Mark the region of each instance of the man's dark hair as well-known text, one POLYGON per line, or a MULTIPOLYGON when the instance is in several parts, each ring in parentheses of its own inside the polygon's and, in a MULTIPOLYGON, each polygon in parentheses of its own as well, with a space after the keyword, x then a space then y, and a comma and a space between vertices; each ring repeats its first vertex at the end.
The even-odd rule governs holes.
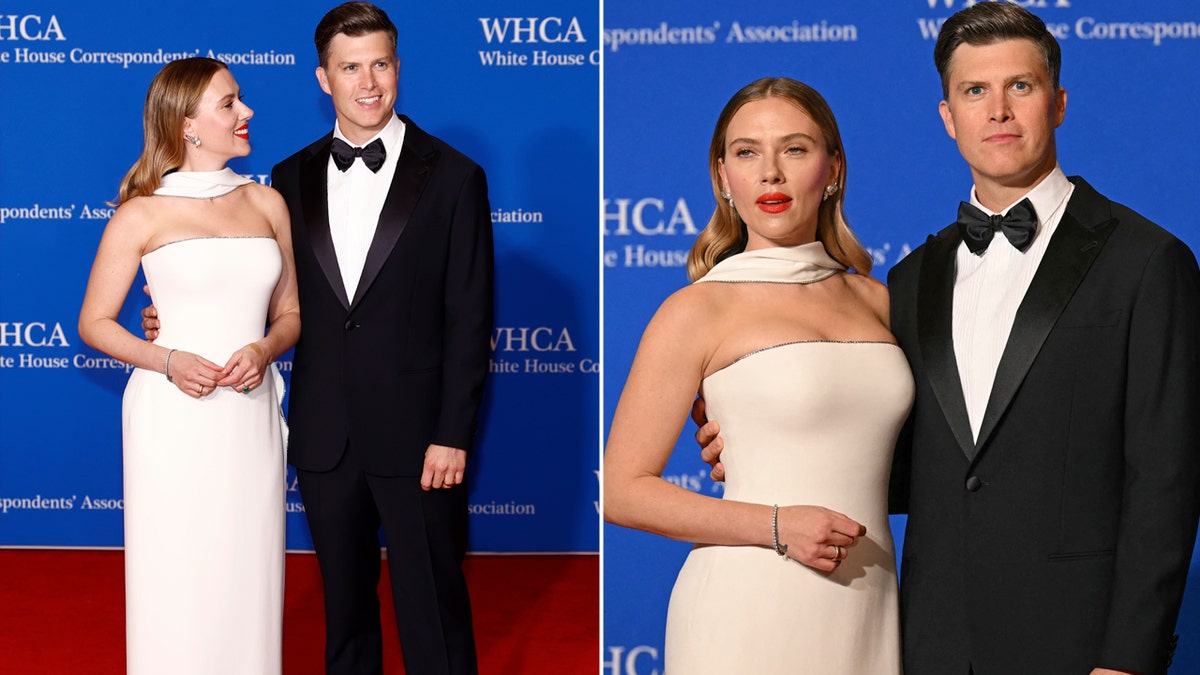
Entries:
POLYGON ((391 41, 394 54, 397 43, 398 32, 395 26, 384 11, 375 5, 368 2, 346 2, 332 9, 321 19, 314 33, 314 41, 321 67, 326 67, 330 43, 336 35, 343 34, 353 38, 377 32, 385 32, 391 41))
POLYGON ((1009 2, 990 2, 981 2, 956 13, 946 20, 940 31, 934 51, 934 61, 941 79, 944 99, 949 96, 949 70, 952 57, 957 48, 963 44, 983 46, 1014 39, 1027 39, 1032 41, 1043 54, 1053 89, 1058 91, 1061 66, 1061 49, 1056 39, 1039 17, 1025 9, 1009 2))

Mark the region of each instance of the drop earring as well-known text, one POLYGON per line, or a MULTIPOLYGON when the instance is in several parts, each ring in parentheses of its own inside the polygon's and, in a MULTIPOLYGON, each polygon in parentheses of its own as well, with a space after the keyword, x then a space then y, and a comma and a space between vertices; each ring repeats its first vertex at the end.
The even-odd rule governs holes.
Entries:
POLYGON ((734 203, 732 198, 732 194, 728 191, 722 190, 720 194, 722 198, 726 200, 730 208, 734 208, 734 203))
POLYGON ((184 135, 185 140, 192 144, 196 147, 200 147, 201 143, 200 139, 196 136, 188 134, 184 135))
POLYGON ((836 192, 838 188, 837 184, 831 184, 826 187, 822 198, 822 202, 826 200, 830 197, 836 192))

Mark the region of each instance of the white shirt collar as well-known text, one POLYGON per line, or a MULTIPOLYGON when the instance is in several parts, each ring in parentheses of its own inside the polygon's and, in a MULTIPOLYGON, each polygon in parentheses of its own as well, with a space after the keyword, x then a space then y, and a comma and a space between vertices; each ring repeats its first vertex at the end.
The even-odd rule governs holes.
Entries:
POLYGON ((377 138, 382 140, 387 152, 391 155, 396 151, 398 142, 402 140, 406 127, 403 121, 394 112, 388 123, 381 131, 361 145, 351 142, 343 133, 340 128, 340 123, 336 121, 333 136, 344 141, 353 147, 364 147, 377 138))
MULTIPOLYGON (((1058 210, 1070 193, 1073 186, 1066 177, 1060 165, 1056 164, 1055 168, 1038 184, 1027 193, 1003 209, 1000 213, 1006 213, 1016 204, 1026 198, 1032 203, 1041 223, 1045 223, 1048 216, 1058 210)), ((989 215, 997 214, 981 204, 973 185, 969 202, 989 215)))

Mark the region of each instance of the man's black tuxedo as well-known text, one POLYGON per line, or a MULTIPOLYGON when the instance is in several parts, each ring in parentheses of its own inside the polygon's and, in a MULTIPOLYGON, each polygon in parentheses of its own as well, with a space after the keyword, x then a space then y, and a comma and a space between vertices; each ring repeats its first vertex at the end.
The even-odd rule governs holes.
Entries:
POLYGON ((469 450, 489 361, 493 312, 491 227, 485 175, 477 164, 402 116, 406 126, 404 145, 354 299, 346 297, 329 229, 326 178, 332 133, 280 163, 273 172, 273 186, 284 195, 291 213, 303 328, 296 349, 289 403, 290 423, 289 461, 301 470, 322 471, 335 467, 348 441, 367 450, 366 469, 375 474, 421 476, 425 448, 431 443, 469 450))
MULTIPOLYGON (((289 407, 289 462, 295 465, 325 584, 330 672, 342 672, 340 663, 371 664, 378 649, 378 603, 374 600, 379 571, 378 527, 383 523, 406 664, 414 673, 473 672, 475 657, 461 559, 465 545, 465 487, 421 493, 419 483, 427 446, 435 444, 470 450, 489 360, 493 307, 493 243, 485 174, 477 164, 402 116, 406 126, 403 147, 354 298, 347 297, 330 233, 327 193, 331 133, 280 163, 273 171, 273 186, 283 194, 291 214, 302 326, 295 352, 289 407), (446 635, 424 635, 440 618, 446 635), (470 655, 451 655, 447 671, 445 653, 469 649, 470 655)), ((371 672, 354 664, 344 672, 371 672)))
POLYGON ((1200 513, 1200 277, 1194 256, 1182 242, 1128 208, 1107 199, 1075 177, 1075 190, 1019 309, 992 388, 977 443, 972 438, 952 341, 952 305, 959 234, 954 225, 931 237, 890 272, 892 328, 913 369, 917 400, 895 455, 892 510, 909 513, 900 574, 906 674, 965 675, 972 666, 976 675, 1084 675, 1097 665, 1151 675, 1165 672, 1200 513))

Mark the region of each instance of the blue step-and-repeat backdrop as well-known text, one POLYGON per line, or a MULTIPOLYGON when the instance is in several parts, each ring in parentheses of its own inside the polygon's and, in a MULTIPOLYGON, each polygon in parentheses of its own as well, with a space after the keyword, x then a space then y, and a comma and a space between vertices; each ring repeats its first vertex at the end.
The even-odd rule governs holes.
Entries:
MULTIPOLYGON (((142 110, 150 78, 169 60, 196 54, 228 62, 255 116, 251 123, 253 153, 229 164, 239 173, 268 184, 271 166, 332 129, 334 109, 316 82, 313 28, 336 0, 298 0, 294 2, 92 2, 84 0, 4 0, 0 5, 0 546, 120 547, 123 543, 120 403, 129 368, 81 344, 76 323, 89 269, 121 177, 141 152, 142 110)), ((400 86, 397 109, 476 160, 488 174, 496 248, 497 311, 490 376, 477 445, 470 464, 470 549, 477 552, 596 552, 597 544, 600 331, 597 210, 599 176, 600 14, 597 2, 546 0, 465 0, 453 3, 378 0, 399 28, 400 86)), ((293 471, 286 499, 289 550, 312 548, 293 471)), ((136 332, 145 300, 139 278, 123 309, 122 322, 136 332)), ((222 485, 211 486, 213 499, 220 499, 222 485)), ((286 377, 291 355, 280 360, 286 377)))
MULTIPOLYGON (((707 170, 707 149, 718 112, 738 88, 761 76, 789 76, 811 84, 825 96, 839 119, 848 161, 847 213, 852 225, 873 254, 877 279, 924 238, 954 220, 959 200, 967 200, 972 178, 936 111, 942 93, 931 55, 940 22, 972 0, 849 0, 837 3, 801 0, 654 2, 604 1, 604 409, 606 430, 642 330, 661 301, 686 282, 685 254, 715 208, 707 170)), ((1058 132, 1060 162, 1068 175, 1082 175, 1101 192, 1136 209, 1179 235, 1195 251, 1200 251, 1200 218, 1195 210, 1200 166, 1200 128, 1194 116, 1200 105, 1200 6, 1192 0, 1021 0, 1049 24, 1063 47, 1063 83, 1069 94, 1066 120, 1058 132)), ((666 607, 672 584, 690 545, 606 524, 603 529, 604 609, 603 674, 608 675, 658 675, 661 671, 666 607)), ((1181 637, 1172 675, 1200 674, 1200 558, 1195 558, 1178 632, 1181 637)), ((722 488, 710 480, 691 435, 695 428, 689 421, 664 474, 668 480, 700 493, 720 497, 722 488)), ((903 517, 892 522, 897 539, 903 538, 903 517)))

